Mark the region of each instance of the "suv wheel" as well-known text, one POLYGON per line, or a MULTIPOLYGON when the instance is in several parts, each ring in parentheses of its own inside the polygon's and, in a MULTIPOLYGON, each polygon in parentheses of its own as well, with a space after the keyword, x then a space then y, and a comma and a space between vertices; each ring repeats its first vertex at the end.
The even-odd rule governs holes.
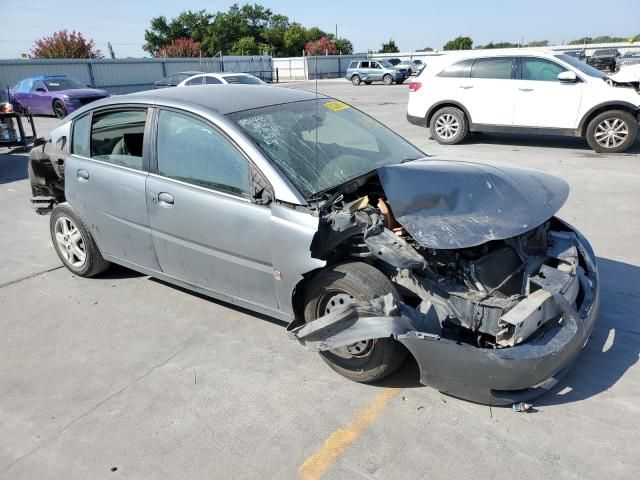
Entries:
POLYGON ((619 110, 613 110, 601 113, 592 119, 587 128, 586 137, 590 147, 595 151, 599 153, 618 153, 623 152, 630 148, 635 141, 638 130, 638 124, 636 119, 632 115, 625 111, 619 110))
POLYGON ((361 80, 360 76, 356 74, 351 77, 351 81, 353 85, 357 86, 360 85, 361 81, 361 80))
POLYGON ((463 141, 466 137, 468 133, 468 123, 465 114, 457 108, 453 107, 444 107, 436 112, 432 117, 430 121, 430 128, 431 134, 434 140, 441 144, 450 145, 457 144, 463 141))
POLYGON ((383 83, 386 85, 390 85, 393 83, 393 79, 391 75, 389 74, 385 74, 383 77, 383 83))

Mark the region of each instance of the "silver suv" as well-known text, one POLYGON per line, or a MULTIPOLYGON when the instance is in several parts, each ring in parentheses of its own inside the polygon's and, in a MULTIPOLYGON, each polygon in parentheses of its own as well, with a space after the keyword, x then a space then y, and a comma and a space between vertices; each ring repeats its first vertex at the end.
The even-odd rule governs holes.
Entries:
POLYGON ((394 83, 401 84, 409 77, 409 71, 404 68, 398 69, 388 62, 383 60, 362 60, 360 61, 352 61, 347 70, 345 78, 357 86, 363 82, 368 85, 375 81, 381 81, 386 85, 390 85, 394 83))

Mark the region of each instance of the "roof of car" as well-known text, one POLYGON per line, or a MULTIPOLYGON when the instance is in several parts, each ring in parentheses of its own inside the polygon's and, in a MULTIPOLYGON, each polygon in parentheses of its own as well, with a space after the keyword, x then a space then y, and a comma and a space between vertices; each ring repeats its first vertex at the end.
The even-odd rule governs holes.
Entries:
POLYGON ((22 80, 44 80, 66 78, 70 78, 66 75, 41 75, 43 76, 28 77, 22 80))
MULTIPOLYGON (((255 85, 221 84, 223 85, 199 85, 186 88, 171 88, 147 91, 110 97, 111 101, 117 100, 118 104, 131 102, 167 104, 177 103, 194 104, 225 114, 280 104, 315 99, 317 94, 306 91, 291 88, 255 85)), ((318 98, 330 98, 324 95, 317 95, 318 98)), ((109 103, 107 100, 101 103, 109 103)))

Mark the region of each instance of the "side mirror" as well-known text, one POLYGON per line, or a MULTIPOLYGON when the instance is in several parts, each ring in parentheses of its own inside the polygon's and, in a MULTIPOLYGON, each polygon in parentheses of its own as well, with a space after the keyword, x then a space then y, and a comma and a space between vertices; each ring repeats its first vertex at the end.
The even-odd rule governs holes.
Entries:
POLYGON ((561 82, 569 83, 571 82, 575 82, 577 81, 577 77, 575 73, 571 71, 566 71, 562 72, 557 75, 557 79, 561 82))
POLYGON ((46 92, 45 88, 40 87, 35 89, 37 90, 35 91, 40 92, 46 92))

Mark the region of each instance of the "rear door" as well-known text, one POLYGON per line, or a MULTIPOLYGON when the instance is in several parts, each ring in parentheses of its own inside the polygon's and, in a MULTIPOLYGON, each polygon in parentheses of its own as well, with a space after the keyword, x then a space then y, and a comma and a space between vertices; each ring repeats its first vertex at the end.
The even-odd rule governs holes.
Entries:
POLYGON ((575 82, 562 82, 557 79, 558 74, 568 70, 565 67, 549 59, 538 57, 519 57, 519 72, 517 84, 514 124, 519 126, 545 128, 572 129, 577 126, 582 94, 585 84, 579 79, 575 82))
POLYGON ((233 142, 206 120, 181 111, 160 108, 157 122, 156 173, 150 175, 147 181, 147 203, 154 244, 162 271, 173 277, 218 293, 272 308, 277 306, 275 293, 274 272, 271 258, 270 225, 271 209, 251 201, 249 188, 250 162, 233 142))
POLYGON ((467 108, 473 123, 480 124, 509 126, 513 124, 515 101, 515 57, 489 57, 476 59, 471 66, 470 77, 460 85, 461 90, 466 90, 464 104, 467 108))
POLYGON ((71 154, 65 161, 65 193, 67 201, 72 204, 90 230, 102 253, 151 270, 160 270, 154 251, 146 205, 145 188, 148 160, 148 109, 143 107, 120 107, 85 114, 73 122, 71 154))

